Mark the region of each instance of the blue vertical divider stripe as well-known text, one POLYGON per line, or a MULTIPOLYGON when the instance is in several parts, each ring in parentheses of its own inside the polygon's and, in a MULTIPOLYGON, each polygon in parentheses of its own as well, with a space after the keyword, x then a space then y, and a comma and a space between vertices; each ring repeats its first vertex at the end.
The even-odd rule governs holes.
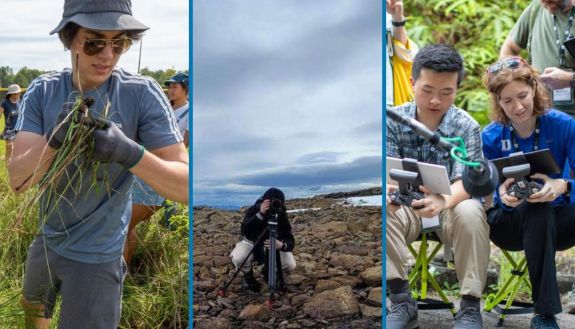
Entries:
POLYGON ((193 0, 189 0, 189 5, 189 78, 189 101, 190 111, 189 120, 190 134, 189 141, 190 139, 189 158, 190 169, 189 190, 189 233, 188 266, 188 272, 189 318, 189 328, 193 328, 193 249, 193 172, 193 135, 194 137, 193 128, 194 106, 193 97, 194 93, 193 54, 193 0))
POLYGON ((385 117, 386 91, 385 85, 386 79, 385 61, 389 60, 385 54, 385 50, 387 46, 386 29, 384 21, 386 11, 386 7, 385 3, 382 7, 382 25, 381 29, 382 37, 382 47, 381 51, 382 59, 382 104, 382 168, 382 223, 382 233, 381 235, 382 239, 381 244, 382 242, 382 328, 385 328, 386 306, 386 284, 385 280, 386 274, 385 264, 386 250, 385 211, 386 208, 385 203, 385 187, 384 189, 386 166, 385 160, 386 149, 385 142, 386 138, 385 123, 386 115, 385 117))

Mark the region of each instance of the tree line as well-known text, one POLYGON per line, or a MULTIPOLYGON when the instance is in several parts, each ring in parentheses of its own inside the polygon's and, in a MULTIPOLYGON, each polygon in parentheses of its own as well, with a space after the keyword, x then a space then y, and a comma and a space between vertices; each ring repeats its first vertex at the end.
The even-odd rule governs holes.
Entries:
POLYGON ((455 105, 468 111, 482 126, 488 123, 489 94, 482 84, 481 80, 487 67, 497 61, 502 44, 522 12, 533 0, 502 1, 498 0, 404 0, 405 14, 408 18, 407 26, 408 36, 421 47, 427 44, 440 42, 449 44, 455 47, 464 58, 465 76, 456 98, 455 105))
MULTIPOLYGON (((34 79, 42 74, 50 72, 36 69, 32 69, 27 67, 23 67, 16 72, 9 66, 0 66, 0 88, 6 88, 11 84, 15 83, 24 88, 26 88, 34 79)), ((152 77, 154 79, 162 86, 164 82, 179 72, 174 69, 158 70, 151 70, 147 68, 144 68, 139 71, 141 75, 152 77)), ((184 72, 188 73, 188 69, 184 72)))

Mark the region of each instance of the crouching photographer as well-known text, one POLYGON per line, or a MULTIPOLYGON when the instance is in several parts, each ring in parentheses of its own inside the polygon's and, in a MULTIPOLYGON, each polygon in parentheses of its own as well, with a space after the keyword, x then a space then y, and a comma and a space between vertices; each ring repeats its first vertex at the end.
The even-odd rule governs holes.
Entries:
MULTIPOLYGON (((260 285, 255 278, 253 272, 252 263, 264 264, 265 268, 262 272, 267 281, 268 269, 267 271, 268 261, 264 247, 269 251, 269 234, 268 225, 269 221, 277 218, 277 229, 276 250, 280 251, 280 260, 283 268, 293 272, 296 266, 295 258, 292 253, 295 243, 291 230, 291 226, 288 220, 285 204, 285 197, 283 192, 276 188, 269 188, 246 212, 241 226, 242 240, 237 243, 230 255, 232 261, 237 270, 244 262, 242 270, 244 277, 242 287, 257 292, 260 290, 260 285), (244 263, 245 258, 249 258, 244 263)), ((277 284, 280 289, 286 286, 281 278, 277 284)))

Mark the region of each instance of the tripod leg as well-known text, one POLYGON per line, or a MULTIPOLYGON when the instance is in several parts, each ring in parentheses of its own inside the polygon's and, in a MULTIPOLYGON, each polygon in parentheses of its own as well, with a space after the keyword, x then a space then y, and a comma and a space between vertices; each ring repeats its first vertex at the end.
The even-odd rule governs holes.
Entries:
POLYGON ((276 265, 277 273, 277 286, 279 290, 283 290, 285 287, 285 283, 283 275, 283 268, 281 258, 281 252, 277 250, 276 255, 276 261, 277 267, 276 265))
POLYGON ((233 281, 237 275, 242 269, 244 266, 246 262, 250 257, 255 249, 256 246, 263 240, 265 236, 268 231, 266 228, 260 235, 257 240, 254 244, 250 251, 243 260, 236 270, 232 276, 217 293, 220 296, 225 296, 225 292, 229 286, 233 281))

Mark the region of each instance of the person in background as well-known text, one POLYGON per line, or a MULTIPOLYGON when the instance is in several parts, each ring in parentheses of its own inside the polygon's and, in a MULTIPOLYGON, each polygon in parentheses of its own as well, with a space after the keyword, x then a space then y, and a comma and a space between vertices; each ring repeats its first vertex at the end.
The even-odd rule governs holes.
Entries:
POLYGON ((13 142, 16 135, 15 128, 20 112, 21 95, 22 91, 18 84, 12 84, 7 89, 6 95, 5 99, 0 106, 0 113, 4 115, 5 125, 2 135, 2 139, 6 141, 5 158, 6 163, 8 163, 11 155, 13 142))
MULTIPOLYGON (((124 251, 124 258, 129 266, 138 244, 138 238, 136 228, 138 224, 149 219, 160 209, 165 206, 166 200, 155 192, 150 186, 135 176, 132 188, 132 213, 128 233, 125 244, 124 251)), ((189 146, 189 113, 188 90, 189 88, 188 75, 184 73, 178 73, 164 83, 168 90, 168 96, 181 134, 184 139, 184 144, 186 148, 189 146)))
POLYGON ((408 38, 405 26, 406 22, 404 15, 403 4, 402 0, 386 0, 386 36, 387 40, 386 55, 386 106, 397 106, 413 100, 413 91, 410 80, 413 59, 417 51, 417 46, 413 41, 408 38))
POLYGON ((541 73, 540 81, 551 91, 551 99, 554 107, 574 117, 575 113, 575 76, 573 71, 575 67, 575 59, 563 45, 564 41, 574 36, 575 28, 573 21, 575 17, 575 0, 533 0, 529 6, 523 11, 520 17, 510 32, 500 51, 500 58, 519 55, 522 48, 527 50, 529 62, 541 73))

